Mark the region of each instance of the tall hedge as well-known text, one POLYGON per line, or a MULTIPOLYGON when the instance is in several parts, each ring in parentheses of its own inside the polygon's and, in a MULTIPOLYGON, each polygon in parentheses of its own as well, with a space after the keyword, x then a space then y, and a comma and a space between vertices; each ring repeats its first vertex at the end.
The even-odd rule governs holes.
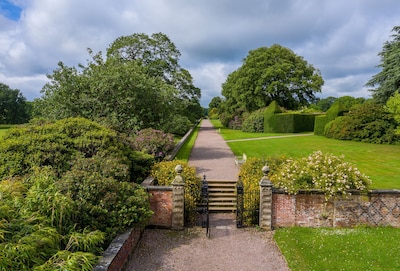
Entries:
POLYGON ((338 101, 332 105, 326 113, 325 115, 321 115, 316 117, 315 119, 314 128, 314 134, 317 135, 324 135, 325 125, 339 116, 343 116, 343 114, 349 110, 342 102, 338 101))
POLYGON ((278 104, 274 100, 268 107, 265 111, 264 116, 264 132, 269 133, 294 133, 305 132, 314 130, 314 125, 316 114, 298 113, 282 113, 282 111, 278 104))

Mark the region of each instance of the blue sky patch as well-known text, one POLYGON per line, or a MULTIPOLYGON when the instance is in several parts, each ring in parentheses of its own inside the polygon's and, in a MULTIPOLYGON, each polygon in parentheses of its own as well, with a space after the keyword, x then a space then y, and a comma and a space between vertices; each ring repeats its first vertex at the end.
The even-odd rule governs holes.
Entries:
POLYGON ((18 20, 20 17, 22 10, 21 8, 15 5, 9 1, 5 0, 0 0, 0 14, 6 17, 11 20, 18 21, 18 20))

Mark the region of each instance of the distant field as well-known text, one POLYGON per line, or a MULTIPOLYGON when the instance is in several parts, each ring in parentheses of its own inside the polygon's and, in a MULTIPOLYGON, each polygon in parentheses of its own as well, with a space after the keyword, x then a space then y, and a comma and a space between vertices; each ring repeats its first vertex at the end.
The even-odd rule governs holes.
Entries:
MULTIPOLYGON (((373 180, 372 189, 400 189, 400 145, 385 145, 330 139, 320 136, 311 135, 302 137, 288 137, 264 139, 251 141, 247 141, 227 142, 235 155, 240 155, 245 152, 248 157, 263 157, 284 155, 290 157, 304 157, 315 151, 320 150, 326 153, 331 153, 337 156, 344 155, 346 161, 355 164, 360 171, 368 176, 373 180)), ((225 140, 243 139, 243 132, 229 129, 221 129, 221 133, 225 140)), ((270 134, 263 134, 251 133, 250 138, 269 136, 273 136, 270 134)), ((217 122, 213 121, 214 125, 221 125, 217 122)))

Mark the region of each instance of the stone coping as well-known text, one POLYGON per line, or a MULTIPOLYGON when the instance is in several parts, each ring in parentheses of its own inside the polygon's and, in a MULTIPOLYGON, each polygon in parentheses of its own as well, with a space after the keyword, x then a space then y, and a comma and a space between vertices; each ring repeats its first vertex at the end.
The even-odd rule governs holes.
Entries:
MULTIPOLYGON (((347 190, 353 195, 358 195, 365 194, 363 195, 380 194, 399 194, 400 196, 400 190, 396 189, 391 190, 389 189, 377 189, 375 190, 370 190, 366 192, 365 191, 355 190, 347 190)), ((318 190, 299 190, 298 194, 324 194, 322 191, 318 190)), ((273 188, 273 193, 276 194, 288 194, 285 190, 277 188, 273 188)))

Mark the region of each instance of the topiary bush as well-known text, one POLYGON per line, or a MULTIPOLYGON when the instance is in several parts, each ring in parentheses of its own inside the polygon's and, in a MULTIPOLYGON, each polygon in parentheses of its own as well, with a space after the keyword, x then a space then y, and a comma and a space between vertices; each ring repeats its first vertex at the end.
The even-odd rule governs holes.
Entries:
POLYGON ((200 201, 201 197, 201 178, 196 175, 196 171, 195 167, 190 166, 186 161, 180 160, 174 160, 170 161, 164 161, 154 164, 151 170, 151 174, 157 181, 159 185, 165 186, 169 186, 172 182, 176 176, 175 168, 177 165, 181 165, 183 169, 181 174, 185 181, 185 223, 192 224, 195 220, 194 212, 196 208, 196 204, 200 201))
POLYGON ((331 154, 324 154, 319 150, 306 157, 299 159, 289 159, 283 164, 279 168, 271 177, 271 179, 275 186, 283 189, 291 194, 295 194, 302 190, 318 190, 322 191, 327 199, 337 195, 346 195, 350 194, 349 190, 354 189, 362 191, 366 191, 371 183, 369 177, 363 174, 354 166, 344 161, 344 157, 338 157, 331 154))

